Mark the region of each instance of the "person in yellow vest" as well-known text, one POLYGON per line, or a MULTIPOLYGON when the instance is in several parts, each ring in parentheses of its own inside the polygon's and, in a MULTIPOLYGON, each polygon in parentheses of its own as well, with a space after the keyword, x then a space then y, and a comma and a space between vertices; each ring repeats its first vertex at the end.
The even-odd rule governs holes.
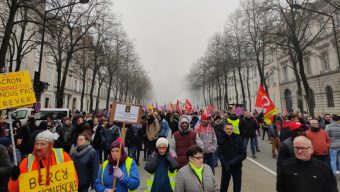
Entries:
MULTIPOLYGON (((11 179, 8 184, 8 188, 10 192, 20 192, 18 177, 20 178, 20 174, 26 173, 32 171, 38 170, 39 175, 38 177, 38 181, 40 185, 44 185, 48 186, 51 182, 51 178, 49 177, 50 173, 50 167, 54 165, 60 164, 64 162, 72 161, 68 154, 59 148, 53 148, 54 141, 58 139, 59 135, 57 133, 53 133, 48 130, 45 130, 37 135, 35 140, 33 153, 24 158, 19 167, 20 171, 16 177, 12 175, 11 179), (42 178, 41 169, 46 168, 46 178, 42 178)), ((78 179, 76 179, 76 180, 78 186, 78 179)), ((75 192, 78 189, 74 189, 75 192)), ((77 178, 76 173, 75 176, 77 178)))
POLYGON ((110 148, 110 152, 108 156, 108 160, 104 161, 104 162, 100 170, 99 168, 98 176, 95 182, 95 188, 96 192, 131 192, 137 189, 140 185, 140 181, 138 172, 138 168, 135 162, 132 158, 128 157, 126 152, 124 150, 124 144, 123 138, 119 137, 112 143, 110 148), (116 179, 116 185, 113 190, 113 184, 114 176, 116 179), (116 167, 118 159, 119 158, 118 168, 116 167))
POLYGON ((233 113, 227 118, 227 122, 231 124, 232 124, 233 128, 233 130, 234 134, 239 135, 240 135, 240 130, 239 128, 240 120, 236 114, 233 113))
POLYGON ((175 188, 175 182, 176 170, 179 165, 175 159, 169 152, 169 142, 166 138, 162 138, 157 139, 155 152, 148 158, 145 165, 145 169, 149 174, 147 181, 147 190, 144 192, 173 192, 175 188))

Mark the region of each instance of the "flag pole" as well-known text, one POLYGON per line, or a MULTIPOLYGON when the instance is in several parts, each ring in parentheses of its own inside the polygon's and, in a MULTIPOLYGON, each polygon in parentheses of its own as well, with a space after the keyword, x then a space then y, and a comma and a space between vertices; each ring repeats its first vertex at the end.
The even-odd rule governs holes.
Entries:
MULTIPOLYGON (((126 134, 125 127, 125 122, 123 122, 122 133, 122 137, 121 135, 122 140, 120 144, 119 151, 119 155, 117 160, 116 167, 117 168, 119 167, 119 163, 121 156, 121 150, 125 150, 120 148, 122 148, 122 145, 125 139, 125 132, 126 134)), ((112 189, 115 191, 116 182, 117 178, 114 176, 112 177, 114 177, 113 181, 113 185, 112 189)))

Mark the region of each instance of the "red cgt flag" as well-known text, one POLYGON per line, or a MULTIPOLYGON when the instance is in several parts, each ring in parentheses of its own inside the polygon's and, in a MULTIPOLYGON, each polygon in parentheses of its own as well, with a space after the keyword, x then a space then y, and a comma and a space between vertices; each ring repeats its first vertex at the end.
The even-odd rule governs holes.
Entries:
POLYGON ((190 100, 186 99, 185 107, 186 111, 191 113, 193 109, 192 104, 188 101, 190 100))
POLYGON ((261 83, 258 90, 258 94, 256 100, 255 106, 261 108, 265 109, 264 110, 263 112, 265 116, 265 119, 272 120, 274 114, 275 115, 277 113, 277 109, 276 109, 274 104, 271 100, 269 96, 263 87, 261 83))

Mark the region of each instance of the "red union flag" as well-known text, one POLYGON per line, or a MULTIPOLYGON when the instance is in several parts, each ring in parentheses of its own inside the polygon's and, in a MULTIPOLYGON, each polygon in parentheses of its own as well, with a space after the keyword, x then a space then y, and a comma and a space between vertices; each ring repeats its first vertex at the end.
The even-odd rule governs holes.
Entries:
POLYGON ((187 112, 192 112, 193 108, 191 103, 190 103, 188 99, 186 99, 185 108, 187 112))
POLYGON ((274 115, 276 115, 278 111, 275 106, 273 102, 271 100, 269 96, 263 87, 261 83, 258 90, 258 94, 256 100, 255 106, 261 108, 263 108, 264 117, 264 121, 268 124, 271 123, 272 120, 274 115))

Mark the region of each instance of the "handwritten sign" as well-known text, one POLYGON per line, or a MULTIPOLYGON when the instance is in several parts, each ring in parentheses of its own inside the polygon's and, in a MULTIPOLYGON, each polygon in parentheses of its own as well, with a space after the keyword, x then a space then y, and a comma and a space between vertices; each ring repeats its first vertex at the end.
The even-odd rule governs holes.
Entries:
POLYGON ((51 165, 50 172, 50 185, 46 186, 45 183, 46 183, 45 178, 46 170, 45 168, 41 170, 42 178, 41 186, 38 181, 38 170, 33 171, 20 175, 19 179, 19 183, 20 191, 29 192, 53 191, 66 192, 74 192, 78 191, 77 181, 75 176, 76 172, 72 160, 64 163, 52 166, 51 165))
POLYGON ((123 103, 113 102, 111 111, 110 116, 110 121, 122 122, 129 123, 139 123, 141 118, 142 111, 142 107, 138 105, 127 104, 123 103))
POLYGON ((0 110, 5 109, 18 107, 31 105, 32 104, 36 102, 36 100, 29 72, 28 71, 24 71, 22 72, 17 72, 2 74, 0 74, 0 110))

